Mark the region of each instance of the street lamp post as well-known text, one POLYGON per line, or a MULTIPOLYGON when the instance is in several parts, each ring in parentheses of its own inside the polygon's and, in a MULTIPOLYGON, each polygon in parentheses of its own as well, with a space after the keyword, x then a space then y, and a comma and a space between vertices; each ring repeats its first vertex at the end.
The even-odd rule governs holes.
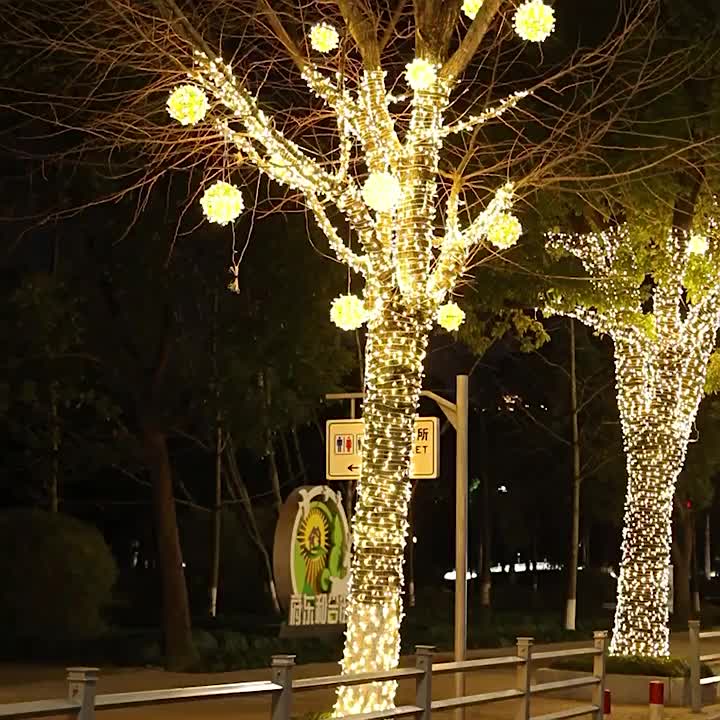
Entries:
MULTIPOLYGON (((421 396, 429 398, 435 402, 456 431, 456 500, 455 507, 456 521, 455 544, 455 597, 454 620, 454 661, 459 662, 465 660, 467 651, 467 601, 468 539, 468 428, 469 406, 468 375, 458 375, 456 379, 456 402, 454 403, 430 391, 422 391, 421 396)), ((353 418, 355 415, 355 401, 364 397, 364 393, 335 393, 326 395, 327 400, 351 400, 353 418)), ((459 671, 455 676, 455 697, 462 697, 465 693, 465 674, 459 671)), ((457 709, 455 717, 460 720, 464 717, 464 709, 457 709)))

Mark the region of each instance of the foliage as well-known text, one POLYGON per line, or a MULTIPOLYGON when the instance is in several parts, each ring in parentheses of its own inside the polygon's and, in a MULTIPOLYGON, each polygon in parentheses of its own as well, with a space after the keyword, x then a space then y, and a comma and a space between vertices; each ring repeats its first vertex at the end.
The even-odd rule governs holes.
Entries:
POLYGON ((0 590, 0 616, 12 619, 5 633, 29 640, 49 642, 72 638, 92 637, 103 629, 103 608, 108 604, 117 573, 115 561, 101 534, 94 528, 66 515, 31 509, 16 508, 0 513, 0 545, 7 550, 0 555, 0 576, 3 580, 0 590))

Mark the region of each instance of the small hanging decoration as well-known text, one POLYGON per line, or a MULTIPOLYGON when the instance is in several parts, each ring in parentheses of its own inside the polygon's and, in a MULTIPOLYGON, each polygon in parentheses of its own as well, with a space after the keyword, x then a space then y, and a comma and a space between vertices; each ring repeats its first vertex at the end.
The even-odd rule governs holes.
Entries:
POLYGON ((223 181, 218 181, 206 189, 200 201, 204 214, 209 221, 223 226, 237 219, 244 209, 244 201, 240 190, 235 186, 223 181))
POLYGON ((366 322, 368 314, 362 299, 352 294, 348 294, 339 296, 332 301, 330 312, 330 318, 333 323, 340 328, 347 331, 359 329, 366 322))
POLYGON ((369 175, 363 187, 362 192, 363 198, 368 206, 377 212, 386 213, 392 212, 397 206, 400 200, 401 194, 401 189, 399 181, 395 176, 387 172, 374 172, 369 175))
POLYGON ((422 58, 415 58, 412 62, 406 65, 406 78, 410 86, 414 91, 418 91, 428 89, 437 80, 437 70, 435 65, 422 58))
POLYGON ((193 125, 201 121, 206 115, 209 108, 208 98, 202 89, 190 84, 184 84, 175 88, 169 96, 166 105, 168 113, 171 117, 183 125, 193 125))
POLYGON ((328 53, 336 49, 339 45, 339 35, 336 29, 331 25, 325 22, 321 22, 312 27, 310 33, 310 42, 313 49, 319 52, 328 53))
POLYGON ((474 20, 479 10, 482 6, 485 0, 464 0, 462 7, 462 11, 469 19, 474 20))
POLYGON ((555 17, 554 10, 542 0, 526 0, 517 10, 514 17, 514 27, 517 34, 524 40, 534 42, 542 42, 552 33, 555 27, 555 17))
POLYGON ((506 249, 516 245, 523 231, 520 221, 513 214, 502 212, 495 215, 487 234, 487 239, 491 244, 500 249, 506 249))
POLYGON ((688 248, 690 254, 700 255, 704 255, 707 253, 709 246, 708 239, 704 236, 696 234, 692 234, 689 239, 688 248))
POLYGON ((454 302, 448 302, 438 308, 436 316, 438 324, 446 330, 451 332, 457 331, 464 321, 466 316, 464 311, 454 302))

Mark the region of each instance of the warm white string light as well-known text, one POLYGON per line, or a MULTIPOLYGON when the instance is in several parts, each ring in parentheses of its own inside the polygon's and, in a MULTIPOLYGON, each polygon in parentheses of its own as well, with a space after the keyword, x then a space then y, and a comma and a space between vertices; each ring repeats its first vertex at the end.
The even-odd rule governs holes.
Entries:
MULTIPOLYGON (((457 78, 444 78, 430 59, 416 58, 406 66, 406 79, 412 91, 408 129, 401 138, 390 108, 395 99, 388 91, 384 70, 366 69, 355 86, 338 73, 334 78, 306 60, 301 74, 311 91, 331 108, 337 120, 338 151, 335 158, 317 160, 284 135, 226 63, 198 51, 190 80, 226 112, 212 117, 213 125, 229 145, 236 147, 243 161, 251 163, 276 182, 301 194, 337 257, 366 280, 361 298, 350 294, 334 300, 330 318, 348 331, 367 324, 362 470, 353 522, 353 554, 343 667, 345 674, 393 669, 399 664, 403 566, 410 489, 408 479, 414 424, 421 387, 428 336, 435 321, 454 331, 465 316, 455 303, 446 301, 478 247, 490 237, 512 209, 514 192, 510 183, 498 189, 482 212, 461 228, 456 194, 449 200, 445 235, 436 242, 439 163, 444 138, 494 119, 515 106, 527 93, 516 93, 478 114, 445 123, 457 78), (356 244, 343 240, 332 218, 338 212, 345 218, 356 244), (353 175, 351 160, 356 150, 362 154, 367 174, 365 182, 353 175)), ((335 714, 341 716, 392 708, 396 683, 375 683, 363 686, 339 688, 335 714)), ((321 24, 311 28, 310 44, 317 52, 329 52, 337 47, 337 31, 321 24)), ((465 13, 477 12, 482 3, 465 0, 465 13)), ((217 220, 230 218, 229 210, 210 214, 217 220)))
POLYGON ((669 652, 668 603, 673 498, 677 478, 683 466, 689 437, 703 391, 708 363, 720 322, 720 273, 713 262, 708 264, 694 302, 684 316, 681 311, 686 273, 699 247, 713 257, 719 251, 717 225, 713 219, 700 232, 689 234, 676 230, 665 234, 663 266, 654 268, 653 308, 649 311, 642 306, 645 300, 635 268, 627 267, 627 249, 637 246, 647 229, 626 224, 612 231, 586 235, 551 234, 550 243, 579 257, 591 278, 594 289, 603 299, 603 307, 578 305, 553 294, 549 309, 580 319, 601 333, 608 333, 614 341, 617 393, 626 457, 628 480, 617 605, 611 652, 618 655, 667 656, 669 652))

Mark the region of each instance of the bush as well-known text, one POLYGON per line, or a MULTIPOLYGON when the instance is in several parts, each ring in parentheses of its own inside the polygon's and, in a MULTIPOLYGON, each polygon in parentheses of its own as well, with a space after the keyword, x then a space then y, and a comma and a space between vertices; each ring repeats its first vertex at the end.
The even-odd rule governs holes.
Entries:
POLYGON ((0 513, 0 546, 6 550, 0 554, 0 617, 6 618, 5 638, 18 645, 34 640, 42 641, 46 648, 54 643, 75 642, 97 636, 103 629, 102 609, 109 603, 117 572, 116 564, 108 546, 97 529, 69 516, 32 509, 17 508, 0 513))
MULTIPOLYGON (((666 658, 635 656, 626 657, 616 656, 608 656, 607 661, 606 672, 609 674, 636 675, 666 677, 689 677, 690 671, 689 665, 685 659, 672 657, 666 658)), ((559 659, 551 664, 553 669, 572 670, 582 672, 592 672, 592 657, 578 658, 559 659)), ((710 677, 713 673, 708 666, 702 665, 701 670, 702 677, 710 677)))

